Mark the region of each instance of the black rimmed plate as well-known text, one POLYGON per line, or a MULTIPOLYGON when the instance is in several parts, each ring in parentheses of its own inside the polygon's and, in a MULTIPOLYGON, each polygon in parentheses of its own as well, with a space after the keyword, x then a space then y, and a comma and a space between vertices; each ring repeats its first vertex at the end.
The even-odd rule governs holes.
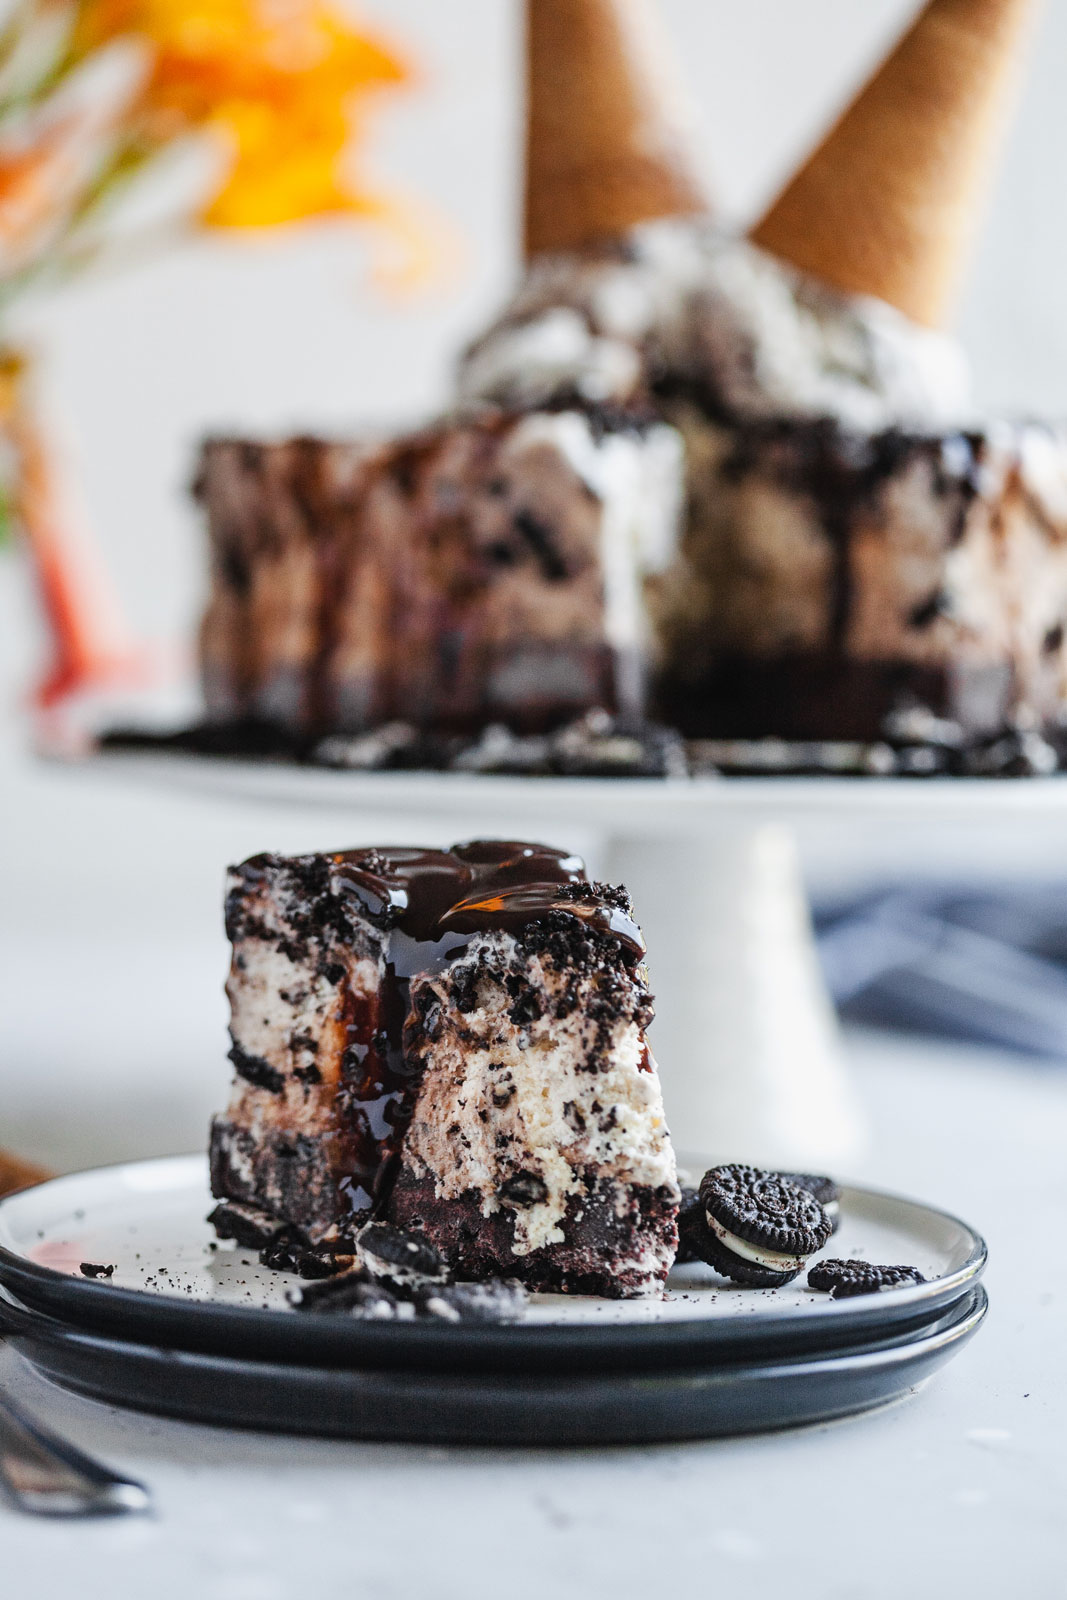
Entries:
POLYGON ((631 1374, 768 1356, 842 1350, 866 1340, 915 1334, 972 1290, 985 1264, 985 1243, 966 1223, 920 1203, 859 1188, 843 1189, 841 1226, 824 1253, 918 1266, 929 1282, 838 1303, 807 1289, 802 1279, 778 1291, 732 1288, 701 1265, 674 1271, 665 1298, 633 1301, 535 1295, 523 1323, 510 1326, 365 1323, 342 1316, 296 1315, 285 1300, 297 1280, 260 1266, 253 1252, 216 1244, 206 1218, 211 1206, 205 1158, 193 1156, 139 1162, 60 1178, 0 1202, 0 1282, 26 1307, 72 1327, 170 1349, 311 1366, 469 1373, 572 1375, 620 1370, 631 1374), (115 1268, 111 1279, 88 1279, 79 1272, 82 1263, 115 1268))
POLYGON ((725 1362, 711 1367, 672 1366, 656 1373, 615 1371, 600 1375, 487 1374, 480 1377, 458 1372, 340 1368, 250 1360, 156 1347, 78 1332, 0 1300, 0 1326, 38 1371, 61 1386, 93 1399, 212 1425, 358 1439, 439 1444, 538 1446, 629 1444, 703 1438, 812 1424, 857 1413, 902 1398, 957 1353, 976 1332, 987 1311, 985 1290, 978 1284, 922 1330, 847 1347, 830 1355, 725 1362))

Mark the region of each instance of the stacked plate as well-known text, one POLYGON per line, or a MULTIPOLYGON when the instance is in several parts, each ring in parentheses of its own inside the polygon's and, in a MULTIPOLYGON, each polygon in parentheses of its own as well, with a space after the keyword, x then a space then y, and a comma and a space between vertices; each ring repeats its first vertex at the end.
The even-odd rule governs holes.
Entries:
POLYGON ((963 1347, 985 1318, 984 1242, 966 1223, 919 1203, 856 1187, 842 1189, 841 1223, 825 1254, 917 1266, 929 1281, 841 1302, 808 1290, 802 1278, 780 1291, 733 1288, 701 1265, 676 1269, 662 1301, 620 1301, 535 1295, 523 1322, 513 1325, 362 1322, 338 1313, 309 1316, 294 1312, 286 1299, 296 1280, 261 1267, 252 1252, 216 1243, 205 1219, 211 1206, 204 1158, 183 1157, 137 1163, 60 1178, 0 1202, 0 1329, 43 1375, 67 1388, 112 1403, 214 1424, 356 1438, 480 1444, 606 1444, 706 1437, 818 1422, 890 1402, 913 1390, 963 1347))

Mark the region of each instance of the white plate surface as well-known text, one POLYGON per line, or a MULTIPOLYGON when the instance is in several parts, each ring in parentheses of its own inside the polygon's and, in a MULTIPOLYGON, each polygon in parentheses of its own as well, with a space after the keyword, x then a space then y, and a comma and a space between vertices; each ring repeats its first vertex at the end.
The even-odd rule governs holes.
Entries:
MULTIPOLYGON (((287 1296, 298 1280, 260 1266, 253 1251, 216 1241, 206 1218, 211 1206, 205 1157, 187 1156, 126 1164, 60 1178, 10 1198, 0 1204, 0 1245, 20 1259, 78 1278, 82 1262, 114 1266, 111 1285, 146 1294, 246 1308, 287 1310, 287 1296)), ((706 1266, 676 1268, 663 1299, 619 1301, 544 1295, 533 1296, 527 1320, 555 1324, 643 1323, 732 1317, 775 1318, 786 1312, 836 1316, 871 1303, 868 1298, 836 1303, 806 1287, 803 1276, 781 1290, 752 1290, 727 1285, 706 1266)), ((915 1266, 931 1281, 980 1271, 981 1242, 967 1226, 945 1213, 908 1200, 858 1188, 842 1190, 842 1221, 822 1255, 915 1266)), ((884 1292, 879 1301, 923 1299, 922 1291, 908 1288, 884 1292)))

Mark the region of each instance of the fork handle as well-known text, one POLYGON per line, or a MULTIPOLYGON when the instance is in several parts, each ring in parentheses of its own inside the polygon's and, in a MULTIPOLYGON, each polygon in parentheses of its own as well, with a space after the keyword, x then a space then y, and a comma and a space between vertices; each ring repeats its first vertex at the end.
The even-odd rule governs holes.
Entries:
MULTIPOLYGON (((0 1485, 16 1508, 38 1515, 91 1517, 149 1511, 152 1506, 151 1494, 143 1484, 113 1471, 39 1423, 0 1389, 0 1485)), ((41 1336, 32 1316, 0 1296, 0 1343, 5 1333, 31 1338, 41 1336)))

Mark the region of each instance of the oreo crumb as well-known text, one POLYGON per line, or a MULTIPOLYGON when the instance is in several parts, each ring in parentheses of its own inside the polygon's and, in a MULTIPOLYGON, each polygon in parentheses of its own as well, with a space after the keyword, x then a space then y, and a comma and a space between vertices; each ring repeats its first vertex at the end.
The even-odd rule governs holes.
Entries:
POLYGON ((533 1206, 544 1202, 548 1194, 547 1184, 538 1174, 525 1171, 520 1171, 507 1179, 498 1189, 498 1196, 501 1201, 519 1207, 533 1206))

